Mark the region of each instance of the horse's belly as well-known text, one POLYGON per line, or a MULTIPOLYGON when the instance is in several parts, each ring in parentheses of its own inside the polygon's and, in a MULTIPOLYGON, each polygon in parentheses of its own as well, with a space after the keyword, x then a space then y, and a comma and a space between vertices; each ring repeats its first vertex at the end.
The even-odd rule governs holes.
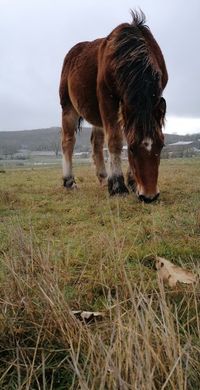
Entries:
POLYGON ((78 89, 75 87, 77 86, 72 83, 69 85, 70 97, 72 103, 75 109, 78 113, 81 116, 88 122, 95 126, 102 127, 102 122, 99 110, 98 99, 97 101, 96 91, 95 89, 89 86, 88 87, 84 80, 79 83, 78 89))

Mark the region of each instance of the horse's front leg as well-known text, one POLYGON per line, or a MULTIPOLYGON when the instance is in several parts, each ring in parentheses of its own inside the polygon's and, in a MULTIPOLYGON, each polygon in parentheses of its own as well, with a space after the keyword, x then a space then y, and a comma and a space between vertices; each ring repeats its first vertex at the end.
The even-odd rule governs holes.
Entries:
POLYGON ((109 169, 108 186, 108 190, 110 195, 119 195, 126 194, 129 192, 124 182, 124 178, 122 170, 121 161, 121 154, 123 146, 123 135, 118 119, 119 101, 113 97, 104 82, 100 81, 99 84, 98 95, 100 112, 104 128, 106 133, 109 153, 109 162, 110 164, 109 169))
POLYGON ((109 165, 108 190, 110 195, 123 195, 129 193, 129 192, 124 182, 124 178, 122 170, 121 161, 121 154, 123 146, 123 135, 121 129, 118 127, 113 128, 109 127, 107 130, 108 147, 109 153, 109 165))

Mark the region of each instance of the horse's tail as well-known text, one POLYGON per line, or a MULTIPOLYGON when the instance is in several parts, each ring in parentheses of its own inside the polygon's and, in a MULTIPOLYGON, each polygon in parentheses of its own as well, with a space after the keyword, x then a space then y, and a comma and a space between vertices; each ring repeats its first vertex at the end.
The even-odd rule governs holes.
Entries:
POLYGON ((77 127, 77 131, 81 131, 82 129, 82 124, 84 119, 81 115, 78 119, 77 127))

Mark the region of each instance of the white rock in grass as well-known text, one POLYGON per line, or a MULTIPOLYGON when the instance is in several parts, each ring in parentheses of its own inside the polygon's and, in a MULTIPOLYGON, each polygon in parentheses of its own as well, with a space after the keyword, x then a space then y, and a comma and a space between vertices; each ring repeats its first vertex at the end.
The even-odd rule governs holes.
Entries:
POLYGON ((182 268, 175 265, 169 261, 161 257, 156 257, 156 261, 155 265, 158 272, 159 277, 163 282, 167 282, 170 287, 172 287, 176 286, 177 282, 188 284, 191 284, 196 282, 196 278, 194 274, 192 272, 182 268))
POLYGON ((77 311, 72 311, 73 314, 80 319, 87 321, 91 320, 95 318, 102 318, 104 315, 104 313, 100 312, 95 312, 87 311, 75 310, 77 311))

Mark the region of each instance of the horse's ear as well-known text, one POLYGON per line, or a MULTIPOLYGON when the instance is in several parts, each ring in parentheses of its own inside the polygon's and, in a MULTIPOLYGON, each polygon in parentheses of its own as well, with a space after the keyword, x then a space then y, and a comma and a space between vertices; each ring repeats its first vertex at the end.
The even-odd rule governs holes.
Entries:
POLYGON ((164 98, 162 97, 161 97, 158 105, 161 116, 164 117, 166 112, 166 102, 164 98))
POLYGON ((155 109, 155 117, 158 122, 161 126, 164 125, 164 121, 166 110, 166 102, 164 98, 162 97, 161 97, 155 109))

